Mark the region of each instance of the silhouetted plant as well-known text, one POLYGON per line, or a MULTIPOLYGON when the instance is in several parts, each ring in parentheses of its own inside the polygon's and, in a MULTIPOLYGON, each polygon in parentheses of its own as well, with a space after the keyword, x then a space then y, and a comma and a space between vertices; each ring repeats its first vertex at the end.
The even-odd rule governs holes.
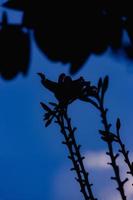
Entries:
POLYGON ((122 200, 126 200, 127 198, 125 193, 124 186, 128 180, 127 176, 123 181, 121 177, 120 168, 117 159, 120 155, 119 153, 115 153, 114 148, 114 143, 119 145, 119 152, 123 155, 125 163, 126 163, 129 169, 127 173, 133 175, 133 164, 130 160, 128 155, 129 151, 128 151, 123 143, 119 132, 121 124, 119 118, 117 119, 116 124, 116 133, 111 132, 111 125, 108 121, 107 117, 107 113, 108 109, 105 108, 104 104, 104 100, 105 94, 107 90, 109 81, 107 75, 102 81, 101 77, 99 80, 97 86, 93 86, 89 81, 85 81, 82 76, 78 80, 73 80, 69 77, 64 74, 60 74, 58 82, 54 82, 47 79, 42 73, 38 73, 41 79, 43 86, 53 92, 59 103, 50 103, 50 105, 55 108, 51 108, 42 102, 41 105, 45 111, 44 119, 46 127, 50 125, 53 120, 60 126, 60 131, 66 140, 62 142, 67 146, 69 153, 68 157, 72 162, 74 167, 70 170, 75 170, 77 174, 76 180, 79 182, 81 190, 85 199, 87 200, 91 200, 95 199, 91 189, 91 185, 88 178, 88 174, 85 169, 83 161, 84 157, 81 156, 80 149, 81 145, 77 145, 74 134, 77 128, 72 128, 71 120, 68 116, 68 110, 69 104, 78 99, 79 99, 93 105, 100 113, 104 129, 99 131, 100 134, 103 141, 106 142, 108 150, 106 153, 110 158, 110 163, 106 163, 113 167, 114 175, 111 179, 116 181, 117 185, 117 189, 119 192, 122 200))
POLYGON ((112 133, 110 130, 111 126, 110 122, 109 124, 107 118, 107 113, 108 109, 104 108, 104 96, 106 91, 108 87, 108 77, 105 77, 104 81, 100 78, 98 83, 97 90, 97 95, 95 96, 97 101, 97 102, 93 102, 92 104, 100 111, 103 125, 104 125, 104 130, 99 130, 99 131, 102 136, 102 140, 104 140, 108 145, 109 152, 107 152, 107 155, 109 155, 111 159, 111 163, 108 163, 113 167, 115 174, 116 177, 110 177, 114 180, 117 181, 118 185, 118 188, 117 188, 120 192, 122 199, 126 199, 126 198, 123 187, 124 185, 128 180, 128 178, 126 178, 122 181, 120 177, 120 171, 119 167, 116 162, 116 160, 119 156, 119 154, 114 154, 113 147, 113 142, 118 143, 119 145, 119 152, 123 155, 125 163, 127 164, 128 168, 127 174, 131 174, 133 177, 133 162, 130 161, 129 156, 128 157, 129 152, 126 148, 125 144, 122 141, 120 134, 120 129, 121 125, 119 117, 116 122, 116 133, 112 133), (98 102, 98 104, 96 103, 98 102))
POLYGON ((115 155, 113 148, 113 142, 117 142, 117 138, 116 138, 115 134, 111 133, 110 129, 112 124, 108 123, 107 116, 107 111, 109 111, 105 108, 104 107, 104 96, 108 87, 108 77, 106 76, 104 80, 100 79, 98 83, 98 88, 96 97, 97 103, 98 101, 97 107, 101 113, 102 123, 104 126, 104 130, 99 130, 99 131, 102 136, 102 140, 106 142, 108 147, 108 152, 105 153, 110 157, 111 161, 111 162, 107 163, 112 166, 115 176, 113 177, 111 177, 111 179, 116 181, 118 185, 117 189, 120 193, 122 200, 126 200, 126 196, 124 190, 124 185, 128 180, 126 177, 122 182, 120 175, 120 169, 117 163, 117 159, 119 155, 117 152, 115 155))
POLYGON ((62 143, 66 145, 69 153, 68 158, 72 161, 73 165, 71 169, 72 171, 76 171, 77 176, 76 179, 80 186, 80 191, 81 191, 83 195, 85 200, 96 200, 96 199, 93 194, 91 187, 92 185, 89 180, 88 176, 88 172, 86 172, 83 161, 84 157, 83 158, 80 152, 81 145, 78 145, 75 138, 75 134, 76 128, 73 128, 71 124, 71 120, 68 116, 68 107, 70 103, 77 99, 83 100, 86 98, 87 92, 87 88, 91 96, 94 91, 94 88, 90 86, 90 82, 86 82, 82 77, 78 79, 73 81, 69 76, 65 76, 65 74, 60 75, 58 83, 49 80, 45 78, 45 76, 41 73, 39 73, 39 76, 41 76, 42 82, 43 85, 48 89, 54 93, 58 101, 58 104, 50 102, 50 105, 55 108, 51 108, 47 105, 41 102, 41 106, 45 111, 44 119, 46 127, 50 125, 53 120, 55 120, 54 122, 58 124, 60 127, 60 131, 64 137, 65 140, 62 143))

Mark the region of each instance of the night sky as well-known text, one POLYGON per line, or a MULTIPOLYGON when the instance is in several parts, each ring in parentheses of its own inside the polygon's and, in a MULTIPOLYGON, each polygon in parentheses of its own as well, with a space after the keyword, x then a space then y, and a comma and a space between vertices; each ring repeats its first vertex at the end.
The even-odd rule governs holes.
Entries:
MULTIPOLYGON (((70 172, 71 164, 67 157, 67 148, 61 144, 63 138, 59 131, 59 127, 54 123, 46 129, 43 122, 43 111, 40 105, 40 101, 47 103, 50 101, 55 102, 57 101, 50 92, 41 85, 37 72, 43 72, 51 80, 57 81, 60 73, 64 72, 68 74, 69 68, 69 64, 64 65, 60 62, 54 63, 50 61, 40 52, 35 43, 31 31, 31 44, 32 52, 29 72, 27 77, 23 77, 21 74, 11 81, 5 81, 0 78, 0 200, 66 200, 70 199, 77 200, 81 200, 82 196, 79 191, 79 187, 77 183, 74 179, 74 174, 70 172)), ((133 125, 132 121, 133 117, 133 97, 132 93, 133 89, 133 63, 128 61, 121 56, 116 57, 112 55, 110 49, 102 56, 91 56, 80 71, 72 77, 75 79, 82 76, 87 80, 90 80, 93 84, 97 84, 99 78, 109 75, 109 88, 107 92, 105 104, 109 109, 108 118, 112 125, 112 130, 114 130, 117 117, 120 117, 122 125, 121 129, 121 133, 123 140, 126 144, 130 152, 131 157, 133 158, 132 154, 133 148, 132 144, 133 136, 133 125)), ((73 126, 78 128, 76 133, 77 141, 83 145, 81 149, 82 153, 86 156, 85 164, 90 173, 91 182, 94 184, 93 189, 96 195, 99 199, 118 200, 115 191, 116 185, 110 179, 112 172, 107 164, 106 145, 100 138, 98 131, 102 126, 100 122, 100 115, 94 108, 86 103, 77 101, 70 105, 69 112, 72 119, 73 126)), ((11 17, 10 21, 20 20, 21 15, 12 11, 8 13, 11 17)), ((133 199, 133 194, 128 186, 127 191, 129 196, 129 200, 133 199)), ((123 162, 119 160, 123 175, 125 168, 123 162)))

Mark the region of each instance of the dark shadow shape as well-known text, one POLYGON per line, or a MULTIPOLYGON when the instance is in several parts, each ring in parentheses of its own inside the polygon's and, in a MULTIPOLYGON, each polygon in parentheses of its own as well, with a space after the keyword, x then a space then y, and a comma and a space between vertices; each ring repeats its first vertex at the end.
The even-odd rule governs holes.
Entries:
POLYGON ((3 21, 2 26, 0 30, 0 74, 4 79, 9 80, 15 78, 18 73, 22 72, 22 74, 26 75, 28 71, 30 58, 30 41, 29 34, 26 32, 24 32, 22 26, 14 25, 8 25, 7 22, 7 17, 5 13, 3 15, 3 21))
POLYGON ((16 10, 23 11, 23 25, 28 28, 33 30, 35 40, 38 46, 45 55, 51 60, 55 62, 60 61, 63 63, 70 63, 71 65, 70 70, 71 74, 77 72, 84 64, 91 54, 101 55, 110 47, 115 54, 121 49, 125 49, 124 50, 129 58, 132 59, 131 52, 129 55, 129 50, 123 46, 122 39, 123 31, 126 30, 130 39, 129 49, 133 49, 133 33, 132 22, 133 14, 131 5, 130 1, 122 2, 119 0, 117 2, 114 0, 94 0, 90 2, 80 2, 64 1, 60 2, 59 0, 55 1, 48 1, 42 2, 41 0, 37 2, 30 0, 11 0, 3 5, 6 7, 11 8, 16 10))

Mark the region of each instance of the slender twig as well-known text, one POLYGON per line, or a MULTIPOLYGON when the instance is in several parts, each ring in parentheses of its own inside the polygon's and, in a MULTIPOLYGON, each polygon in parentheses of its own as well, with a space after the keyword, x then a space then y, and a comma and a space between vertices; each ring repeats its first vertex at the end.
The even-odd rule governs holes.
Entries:
POLYGON ((102 123, 104 127, 104 130, 99 130, 100 134, 102 135, 102 139, 106 142, 108 147, 108 151, 106 154, 110 157, 111 161, 110 163, 107 163, 112 166, 114 173, 115 176, 113 177, 111 177, 111 179, 116 181, 118 186, 117 189, 120 193, 122 200, 126 200, 126 194, 125 196, 124 186, 125 184, 128 180, 128 178, 126 178, 122 181, 121 179, 119 166, 118 165, 116 161, 119 156, 118 152, 116 155, 114 152, 113 146, 113 142, 116 141, 116 135, 111 133, 110 130, 111 125, 112 124, 108 123, 107 117, 107 113, 108 109, 104 108, 104 96, 106 91, 108 87, 108 77, 106 76, 103 82, 102 79, 99 79, 97 90, 95 97, 97 104, 94 100, 95 104, 90 102, 96 108, 100 111, 102 120, 102 123), (95 105, 96 103, 96 107, 95 105))
POLYGON ((129 172, 128 170, 127 173, 127 174, 131 174, 129 175, 133 176, 133 162, 130 161, 129 156, 129 151, 127 150, 125 145, 122 141, 120 134, 120 128, 121 124, 120 123, 120 119, 118 118, 116 123, 116 127, 117 139, 118 144, 119 142, 120 147, 119 152, 123 155, 125 163, 127 164, 129 172))
POLYGON ((73 168, 70 169, 76 171, 77 175, 77 177, 76 179, 80 186, 82 194, 83 194, 85 200, 96 200, 96 197, 95 199, 91 188, 92 184, 89 183, 88 176, 88 172, 86 172, 83 162, 84 157, 81 156, 80 149, 81 145, 77 145, 75 138, 74 131, 75 133, 76 128, 73 129, 71 125, 71 120, 68 116, 67 111, 67 109, 65 109, 62 111, 56 117, 57 121, 56 122, 60 125, 61 131, 65 139, 65 141, 63 142, 67 147, 70 155, 67 157, 72 161, 73 165, 73 168))
POLYGON ((125 180, 122 181, 120 175, 120 170, 118 165, 117 164, 116 159, 118 158, 119 154, 115 154, 113 148, 113 141, 114 141, 112 137, 112 135, 110 135, 110 125, 107 120, 107 110, 106 110, 101 102, 99 102, 100 104, 100 108, 102 120, 103 126, 104 124, 104 128, 105 134, 106 134, 104 139, 106 142, 107 143, 109 152, 107 152, 107 155, 110 156, 111 162, 109 163, 112 167, 114 171, 115 176, 113 177, 111 177, 111 179, 116 181, 118 185, 117 189, 120 193, 122 200, 126 200, 127 199, 125 193, 124 189, 124 185, 128 180, 126 177, 125 180))

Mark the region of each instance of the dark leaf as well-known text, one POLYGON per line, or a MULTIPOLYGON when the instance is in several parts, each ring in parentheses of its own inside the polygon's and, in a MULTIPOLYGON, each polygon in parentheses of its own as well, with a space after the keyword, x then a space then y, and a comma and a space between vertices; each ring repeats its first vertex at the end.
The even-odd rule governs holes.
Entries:
POLYGON ((99 92, 102 86, 102 78, 100 78, 98 82, 98 92, 99 92))
POLYGON ((103 81, 102 93, 104 94, 106 91, 108 87, 109 79, 109 78, 110 77, 106 76, 103 81))
POLYGON ((116 125, 117 130, 119 130, 121 126, 121 123, 119 118, 117 118, 116 125))
POLYGON ((52 118, 45 123, 45 127, 47 127, 51 124, 52 120, 52 118))
POLYGON ((40 102, 40 103, 42 107, 45 111, 51 112, 51 110, 47 105, 42 102, 40 102))
POLYGON ((29 32, 24 32, 21 26, 19 25, 12 24, 8 24, 7 14, 4 12, 3 11, 2 20, 2 26, 0 29, 0 50, 1 54, 0 61, 0 73, 3 79, 4 78, 6 80, 10 80, 14 78, 19 73, 23 73, 23 75, 27 75, 30 59, 30 37, 29 32))
POLYGON ((49 104, 56 107, 58 105, 56 103, 50 102, 49 103, 49 104))
POLYGON ((44 120, 48 120, 50 117, 51 115, 48 111, 46 114, 45 112, 44 119, 44 120))

